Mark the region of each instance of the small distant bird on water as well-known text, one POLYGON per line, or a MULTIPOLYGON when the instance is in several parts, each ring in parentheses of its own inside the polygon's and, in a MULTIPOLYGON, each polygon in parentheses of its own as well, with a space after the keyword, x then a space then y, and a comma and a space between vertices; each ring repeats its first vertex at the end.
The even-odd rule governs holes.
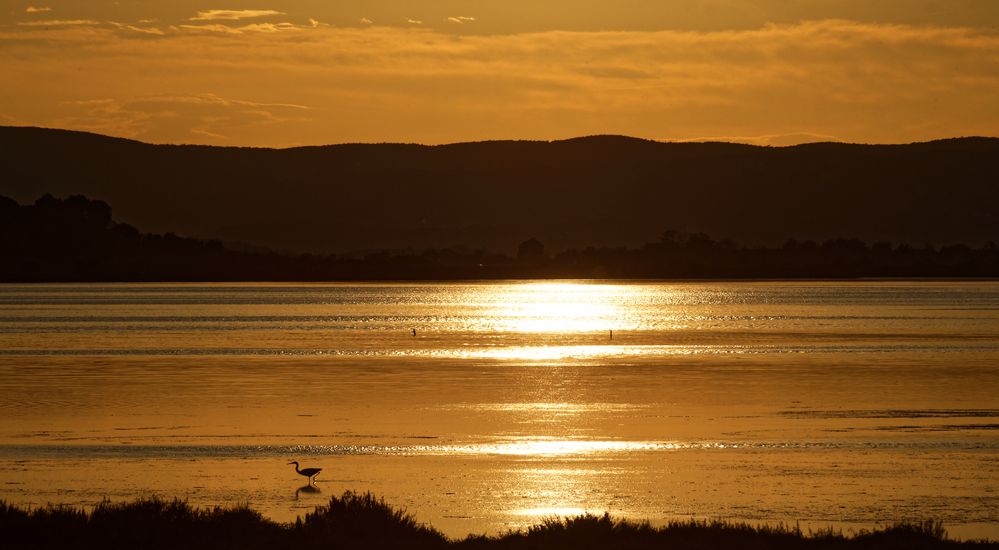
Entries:
POLYGON ((414 327, 412 330, 412 334, 415 338, 416 334, 416 330, 414 327))
POLYGON ((322 468, 310 468, 300 469, 299 463, 296 461, 292 461, 287 464, 294 464, 296 473, 297 473, 308 478, 310 483, 314 482, 313 478, 319 474, 322 470, 322 468))

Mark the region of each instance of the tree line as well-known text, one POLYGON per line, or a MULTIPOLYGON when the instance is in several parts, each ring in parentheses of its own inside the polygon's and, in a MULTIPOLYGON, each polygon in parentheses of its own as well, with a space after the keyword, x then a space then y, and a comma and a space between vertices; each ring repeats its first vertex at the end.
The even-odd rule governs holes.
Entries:
POLYGON ((63 199, 45 195, 30 205, 23 205, 0 195, 0 282, 108 281, 198 281, 441 280, 539 278, 622 278, 685 279, 921 277, 951 278, 999 278, 999 247, 991 241, 977 248, 962 244, 944 246, 879 243, 868 244, 856 238, 838 238, 821 242, 789 240, 780 247, 742 246, 729 240, 716 240, 703 233, 664 232, 657 241, 638 247, 589 247, 548 254, 535 238, 522 242, 516 257, 486 251, 445 248, 420 251, 387 251, 323 255, 283 253, 226 245, 220 241, 139 232, 138 228, 114 221, 110 205, 77 194, 63 199))

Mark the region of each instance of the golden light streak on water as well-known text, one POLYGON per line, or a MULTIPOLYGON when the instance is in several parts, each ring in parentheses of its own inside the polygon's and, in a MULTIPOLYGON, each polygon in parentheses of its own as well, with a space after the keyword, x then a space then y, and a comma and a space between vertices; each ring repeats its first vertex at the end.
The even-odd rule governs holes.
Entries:
POLYGON ((520 284, 498 287, 490 301, 495 303, 491 311, 487 310, 484 319, 499 319, 499 325, 493 328, 498 330, 528 333, 558 332, 562 333, 607 331, 614 330, 625 316, 625 311, 620 305, 634 292, 634 288, 626 285, 608 285, 577 283, 547 283, 529 282, 520 284))
POLYGON ((546 518, 559 517, 572 517, 587 513, 602 513, 605 508, 601 502, 594 501, 593 497, 600 482, 600 472, 592 469, 568 467, 554 467, 546 465, 539 467, 530 467, 508 470, 506 482, 519 496, 517 505, 506 510, 511 516, 523 518, 524 525, 536 523, 546 518))
POLYGON ((656 450, 663 448, 659 443, 640 441, 585 440, 558 438, 523 438, 513 441, 480 445, 464 450, 477 454, 486 454, 506 456, 541 457, 554 457, 577 456, 613 452, 630 452, 656 450))
POLYGON ((608 357, 620 358, 629 357, 643 357, 682 356, 716 352, 718 348, 711 346, 675 346, 643 345, 548 345, 546 346, 530 346, 490 347, 450 350, 435 354, 439 356, 450 356, 469 359, 525 360, 530 361, 550 361, 574 359, 594 359, 608 357))
POLYGON ((554 506, 552 507, 544 507, 516 509, 511 512, 515 515, 533 517, 549 517, 553 516, 564 517, 572 517, 582 515, 592 511, 585 508, 577 507, 564 507, 554 506))

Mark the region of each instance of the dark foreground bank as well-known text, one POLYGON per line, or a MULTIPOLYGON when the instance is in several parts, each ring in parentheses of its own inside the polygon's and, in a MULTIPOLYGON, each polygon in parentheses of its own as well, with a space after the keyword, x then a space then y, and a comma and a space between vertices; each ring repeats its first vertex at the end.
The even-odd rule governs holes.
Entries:
POLYGON ((471 536, 462 540, 451 540, 431 527, 425 526, 403 511, 396 510, 371 495, 348 492, 291 524, 277 524, 244 505, 230 508, 197 509, 179 500, 142 499, 126 504, 101 503, 91 512, 69 507, 51 506, 28 511, 0 501, 0 547, 12 549, 32 548, 87 549, 272 549, 351 548, 561 549, 614 548, 729 549, 886 549, 999 548, 998 542, 970 541, 959 542, 947 539, 944 529, 938 522, 908 523, 848 536, 833 531, 806 534, 795 528, 754 527, 743 524, 693 521, 674 522, 662 527, 614 519, 606 514, 547 520, 526 530, 491 537, 471 536))

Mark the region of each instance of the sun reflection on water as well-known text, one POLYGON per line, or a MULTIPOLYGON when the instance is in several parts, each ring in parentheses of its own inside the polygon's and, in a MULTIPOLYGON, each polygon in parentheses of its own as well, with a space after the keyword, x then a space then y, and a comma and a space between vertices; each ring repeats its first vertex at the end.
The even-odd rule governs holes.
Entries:
MULTIPOLYGON (((602 345, 545 345, 543 346, 520 346, 469 348, 453 350, 450 354, 467 359, 494 359, 546 361, 568 359, 588 359, 604 357, 631 357, 663 355, 670 350, 665 346, 624 346, 602 345)), ((679 353, 690 352, 687 350, 679 350, 679 353)))
POLYGON ((536 439, 522 439, 515 441, 480 446, 479 452, 487 454, 513 456, 556 457, 616 452, 654 450, 660 448, 660 444, 644 441, 582 440, 551 438, 538 438, 536 439))
MULTIPOLYGON (((549 361, 595 359, 608 357, 621 358, 660 358, 670 356, 722 355, 774 353, 800 353, 800 351, 789 347, 783 349, 766 345, 733 345, 728 346, 706 345, 556 345, 489 347, 472 347, 444 350, 435 350, 423 354, 438 357, 451 357, 465 359, 489 359, 504 360, 549 361)), ((415 352, 408 355, 420 355, 415 352)))
POLYGON ((565 467, 564 463, 541 467, 529 467, 510 470, 507 477, 511 490, 516 492, 520 497, 514 500, 519 504, 508 509, 507 513, 513 516, 515 524, 529 525, 550 517, 572 517, 590 513, 601 513, 610 507, 603 493, 602 487, 607 471, 602 472, 595 469, 565 467))
POLYGON ((531 333, 554 332, 587 332, 612 330, 625 315, 621 303, 629 294, 629 287, 625 285, 613 285, 570 283, 526 283, 502 287, 493 298, 492 310, 482 317, 496 320, 495 330, 531 333))
POLYGON ((541 361, 580 358, 592 358, 608 356, 629 355, 617 346, 594 345, 584 346, 518 346, 487 348, 465 349, 459 350, 460 356, 464 358, 487 359, 517 359, 541 361))
POLYGON ((510 512, 514 515, 532 517, 549 517, 553 516, 566 517, 571 517, 583 515, 591 511, 587 509, 579 507, 565 507, 554 506, 550 507, 545 507, 525 508, 515 509, 510 512))

